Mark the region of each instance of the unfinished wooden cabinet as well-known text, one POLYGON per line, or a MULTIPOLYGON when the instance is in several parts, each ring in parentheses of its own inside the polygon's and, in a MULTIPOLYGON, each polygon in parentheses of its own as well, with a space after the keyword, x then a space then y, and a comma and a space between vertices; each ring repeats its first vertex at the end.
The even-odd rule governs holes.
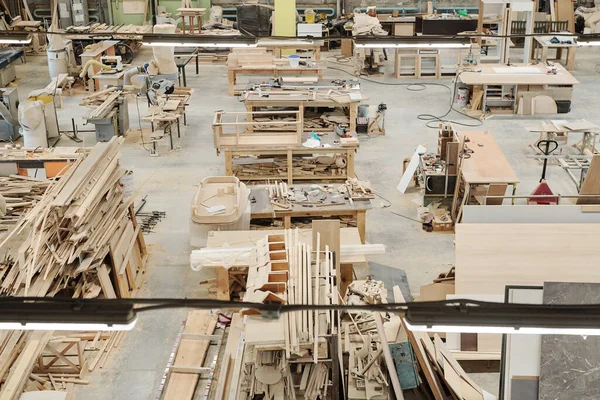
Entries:
POLYGON ((260 150, 244 149, 240 150, 224 149, 226 176, 237 176, 241 181, 263 181, 274 179, 285 181, 290 184, 298 180, 343 181, 354 177, 354 165, 355 147, 343 148, 321 148, 311 149, 299 147, 291 149, 271 150, 266 149, 260 150))
POLYGON ((277 147, 301 144, 303 128, 303 115, 298 109, 289 111, 232 112, 220 111, 216 112, 212 123, 214 144, 218 154, 222 148, 234 148, 243 146, 270 147, 277 147))

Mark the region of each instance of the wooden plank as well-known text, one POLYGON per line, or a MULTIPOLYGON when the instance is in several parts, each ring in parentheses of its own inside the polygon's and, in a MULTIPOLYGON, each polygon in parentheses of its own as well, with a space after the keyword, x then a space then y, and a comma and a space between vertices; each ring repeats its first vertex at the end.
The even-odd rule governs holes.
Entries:
POLYGON ((380 313, 375 312, 373 315, 377 328, 387 368, 394 392, 395 396, 397 400, 404 400, 402 389, 398 377, 395 365, 389 346, 388 342, 383 325, 380 313))
MULTIPOLYGON (((203 364, 210 341, 190 338, 183 338, 180 343, 173 366, 190 367, 201 367, 203 364)), ((172 373, 165 391, 164 400, 190 400, 193 398, 197 383, 199 379, 199 375, 195 374, 181 373, 172 373)), ((195 310, 189 312, 183 332, 187 334, 213 334, 218 319, 214 316, 210 315, 209 311, 201 310, 195 310)))
POLYGON ((117 297, 112 284, 106 265, 102 264, 98 269, 97 267, 97 272, 101 287, 104 294, 105 298, 112 299, 117 297))
POLYGON ((472 151, 469 158, 465 158, 462 162, 462 175, 466 183, 472 184, 483 183, 518 183, 519 180, 502 151, 495 140, 491 132, 483 131, 463 131, 458 133, 459 139, 468 138, 470 142, 465 142, 468 149, 472 151))
MULTIPOLYGON (((594 155, 591 161, 590 166, 587 173, 579 194, 584 195, 591 195, 600 194, 600 155, 594 155)), ((600 204, 600 197, 593 197, 591 198, 580 198, 576 201, 578 205, 585 204, 600 204)))
POLYGON ((540 285, 548 281, 577 282, 600 282, 600 270, 595 266, 600 265, 600 254, 596 249, 596 242, 600 234, 600 224, 457 224, 456 229, 456 294, 503 294, 505 285, 540 285))
MULTIPOLYGON (((312 246, 315 250, 324 251, 327 246, 334 254, 335 261, 334 266, 336 270, 336 282, 342 282, 341 276, 340 257, 341 253, 340 248, 340 220, 314 220, 312 223, 312 246), (320 236, 320 249, 317 249, 317 232, 320 236)), ((340 293, 341 296, 344 296, 344 293, 340 293)))

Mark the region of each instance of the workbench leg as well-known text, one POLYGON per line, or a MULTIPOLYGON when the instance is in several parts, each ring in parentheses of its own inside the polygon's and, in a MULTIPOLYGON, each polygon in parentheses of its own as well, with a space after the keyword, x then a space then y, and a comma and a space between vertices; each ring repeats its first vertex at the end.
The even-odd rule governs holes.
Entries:
POLYGON ((574 71, 575 57, 576 51, 576 47, 569 47, 567 50, 567 70, 571 72, 574 71))
POLYGON ((224 152, 225 164, 225 175, 228 176, 235 176, 233 175, 232 162, 232 155, 231 151, 226 151, 224 152))
POLYGON ((283 217, 284 225, 284 229, 291 229, 291 215, 286 215, 283 217))
POLYGON ((346 154, 347 154, 346 165, 346 171, 347 179, 354 178, 355 176, 354 170, 354 166, 355 150, 353 149, 349 149, 346 154))
POLYGON ((236 75, 234 71, 230 70, 228 72, 229 90, 229 94, 230 96, 234 96, 236 80, 236 75))
POLYGON ((348 286, 353 280, 353 264, 340 264, 341 274, 341 283, 339 289, 339 293, 340 293, 342 297, 344 297, 348 286))
POLYGON ((230 300, 229 287, 229 273, 227 268, 221 267, 217 267, 216 270, 217 296, 217 300, 223 300, 228 301, 230 300))
POLYGON ((564 48, 558 47, 560 48, 556 48, 556 58, 558 61, 562 61, 563 49, 564 48))
POLYGON ((544 46, 542 48, 541 62, 544 63, 546 63, 548 58, 548 47, 544 46))
POLYGON ((400 60, 399 49, 395 49, 394 68, 394 70, 395 78, 398 79, 400 78, 400 60))
POLYGON ((362 210, 364 211, 357 211, 356 214, 356 222, 362 244, 365 244, 366 228, 366 211, 362 210))
MULTIPOLYGON (((512 195, 514 196, 516 195, 517 185, 518 184, 514 183, 511 185, 513 186, 512 195)), ((516 199, 514 197, 512 200, 512 205, 516 205, 515 204, 516 199)))
POLYGON ((355 132, 356 132, 356 127, 357 121, 356 123, 357 118, 358 102, 354 102, 349 104, 349 125, 350 131, 355 132))
POLYGON ((185 66, 186 68, 185 64, 182 69, 183 81, 183 86, 186 87, 187 87, 186 73, 185 66))
MULTIPOLYGON (((199 73, 199 54, 196 54, 196 75, 200 74, 199 73)), ((198 49, 195 51, 199 51, 198 49)))
POLYGON ((287 156, 288 180, 288 185, 289 185, 293 184, 293 153, 290 149, 287 152, 287 156))

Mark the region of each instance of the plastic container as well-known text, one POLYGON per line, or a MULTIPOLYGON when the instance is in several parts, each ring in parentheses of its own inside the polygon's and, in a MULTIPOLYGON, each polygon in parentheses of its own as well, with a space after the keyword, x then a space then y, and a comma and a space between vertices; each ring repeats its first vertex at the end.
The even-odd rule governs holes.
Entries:
POLYGON ((203 179, 191 202, 190 235, 190 245, 194 247, 206 247, 207 236, 210 231, 231 230, 249 230, 251 209, 248 199, 250 190, 235 177, 208 177, 203 179), (222 212, 210 212, 212 207, 222 207, 222 212))
POLYGON ((459 87, 457 91, 457 95, 456 102, 459 107, 466 107, 468 102, 469 96, 469 88, 467 87, 459 87))
POLYGON ((298 55, 290 55, 288 56, 290 67, 297 67, 299 66, 300 56, 298 55))
POLYGON ((64 74, 68 73, 68 53, 64 48, 59 50, 47 50, 47 55, 49 70, 49 74, 51 79, 56 78, 60 74, 64 74))
POLYGON ((569 113, 570 111, 571 105, 571 101, 569 100, 556 100, 557 110, 558 113, 569 113))

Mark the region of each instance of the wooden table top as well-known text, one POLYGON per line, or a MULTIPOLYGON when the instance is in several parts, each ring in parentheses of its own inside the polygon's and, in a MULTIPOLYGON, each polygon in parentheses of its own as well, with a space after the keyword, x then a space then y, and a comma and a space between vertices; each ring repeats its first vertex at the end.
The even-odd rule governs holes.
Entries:
POLYGON ((540 36, 542 37, 535 36, 534 39, 543 47, 565 48, 572 47, 578 47, 578 44, 576 42, 576 36, 555 36, 560 41, 566 41, 570 39, 571 43, 551 43, 550 40, 555 37, 551 34, 547 36, 540 36))
POLYGON ((466 183, 471 184, 502 183, 518 183, 519 180, 504 154, 496 142, 491 132, 483 131, 466 131, 457 133, 461 142, 465 136, 471 141, 466 142, 466 147, 472 151, 469 158, 463 159, 462 170, 462 174, 466 183))
POLYGON ((466 71, 460 72, 460 81, 467 85, 488 85, 492 84, 505 85, 574 85, 580 83, 562 66, 556 63, 557 74, 548 74, 545 66, 541 64, 534 65, 518 64, 514 64, 510 66, 503 64, 480 64, 474 68, 482 72, 474 72, 466 71))
MULTIPOLYGON (((245 247, 254 246, 258 240, 270 234, 283 234, 285 230, 263 230, 241 231, 211 231, 208 235, 206 248, 216 248, 225 245, 232 247, 245 247)), ((340 228, 340 245, 362 245, 359 233, 357 228, 352 227, 350 228, 340 228)), ((341 255, 340 262, 344 264, 366 263, 366 256, 357 254, 351 255, 341 255)), ((299 229, 299 237, 310 243, 312 242, 312 229, 299 229)))

